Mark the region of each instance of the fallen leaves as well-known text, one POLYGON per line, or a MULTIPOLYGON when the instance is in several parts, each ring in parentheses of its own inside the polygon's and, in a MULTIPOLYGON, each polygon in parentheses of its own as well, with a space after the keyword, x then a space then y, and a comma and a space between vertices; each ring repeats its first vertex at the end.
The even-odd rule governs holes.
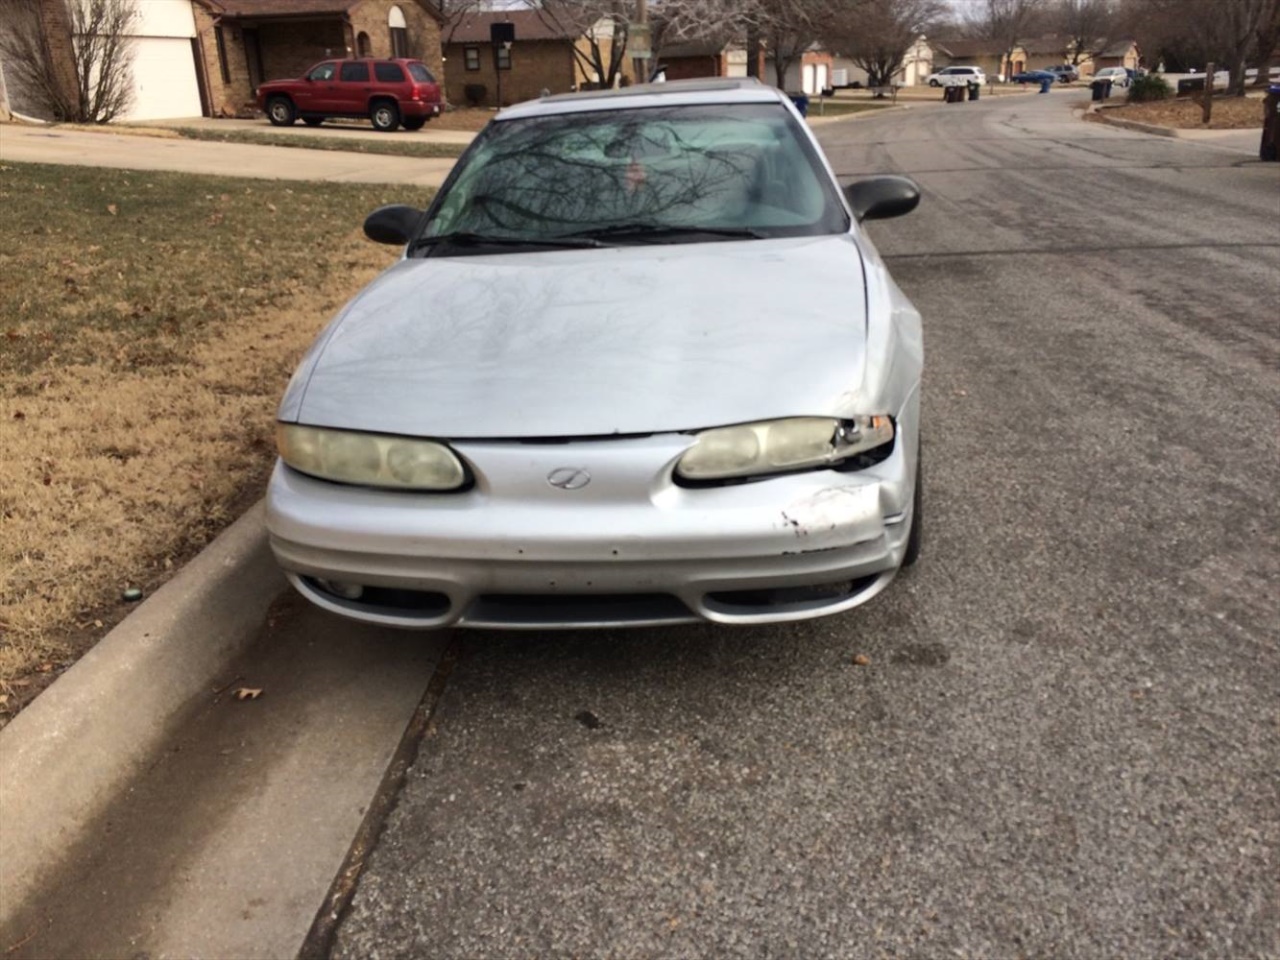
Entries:
POLYGON ((263 694, 263 688, 239 687, 233 693, 234 700, 243 701, 256 700, 263 694))
POLYGON ((852 659, 853 664, 859 666, 866 666, 870 665, 871 661, 870 657, 860 653, 855 655, 852 659))
POLYGON ((118 208, 116 204, 108 204, 106 207, 107 212, 111 215, 114 216, 118 215, 118 208))

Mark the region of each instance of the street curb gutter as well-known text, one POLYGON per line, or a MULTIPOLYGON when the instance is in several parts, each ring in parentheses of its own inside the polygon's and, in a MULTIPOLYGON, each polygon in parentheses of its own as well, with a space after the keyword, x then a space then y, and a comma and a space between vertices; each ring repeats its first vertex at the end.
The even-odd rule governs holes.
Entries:
POLYGON ((1176 129, 1108 116, 1106 110, 1095 107, 1090 110, 1097 120, 1106 124, 1143 133, 1178 139, 1180 134, 1176 129))
POLYGON ((269 551, 264 526, 264 505, 258 502, 0 731, 0 925, 7 923, 120 790, 138 773, 171 731, 185 706, 196 696, 209 693, 230 664, 257 635, 269 606, 287 586, 269 551))

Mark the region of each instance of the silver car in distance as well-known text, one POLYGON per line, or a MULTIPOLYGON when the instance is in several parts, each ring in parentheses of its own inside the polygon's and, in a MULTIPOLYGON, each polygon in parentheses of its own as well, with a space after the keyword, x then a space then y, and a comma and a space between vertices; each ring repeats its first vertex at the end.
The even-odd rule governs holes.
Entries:
POLYGON ((875 596, 920 551, 920 385, 923 354, 920 316, 894 283, 859 222, 909 213, 920 197, 913 182, 900 177, 871 177, 841 190, 813 135, 784 95, 754 81, 695 81, 541 99, 502 111, 467 150, 426 212, 402 206, 380 208, 364 224, 369 238, 405 246, 404 256, 345 307, 303 359, 278 409, 278 461, 267 493, 270 545, 294 586, 313 603, 346 617, 400 627, 546 628, 668 624, 696 620, 741 624, 802 619, 845 611, 875 596))

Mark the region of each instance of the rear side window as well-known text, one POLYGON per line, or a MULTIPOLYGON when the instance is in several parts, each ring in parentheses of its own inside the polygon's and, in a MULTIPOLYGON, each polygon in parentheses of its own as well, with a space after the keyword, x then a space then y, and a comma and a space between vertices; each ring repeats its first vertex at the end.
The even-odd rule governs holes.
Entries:
POLYGON ((403 73, 398 65, 393 63, 376 63, 374 66, 375 76, 377 81, 387 83, 397 83, 405 81, 403 73))
POLYGON ((369 71, 367 63, 359 62, 346 62, 341 65, 340 72, 340 80, 348 82, 368 82, 369 78, 369 71))
POLYGON ((428 69, 423 65, 419 63, 410 63, 408 66, 409 73, 414 80, 419 82, 434 83, 435 79, 428 69))

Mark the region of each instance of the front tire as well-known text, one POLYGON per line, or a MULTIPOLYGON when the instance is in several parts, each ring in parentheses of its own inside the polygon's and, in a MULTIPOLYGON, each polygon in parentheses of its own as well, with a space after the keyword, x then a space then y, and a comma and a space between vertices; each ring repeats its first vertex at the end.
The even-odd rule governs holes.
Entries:
POLYGON ((936 88, 940 86, 940 82, 935 79, 929 81, 929 85, 936 88))
POLYGON ((373 128, 380 132, 394 132, 400 125, 400 115, 398 107, 390 101, 377 101, 372 105, 370 118, 373 128))
POLYGON ((290 126, 296 121, 296 110, 289 98, 282 96, 271 97, 266 106, 267 114, 270 123, 275 126, 290 126))

